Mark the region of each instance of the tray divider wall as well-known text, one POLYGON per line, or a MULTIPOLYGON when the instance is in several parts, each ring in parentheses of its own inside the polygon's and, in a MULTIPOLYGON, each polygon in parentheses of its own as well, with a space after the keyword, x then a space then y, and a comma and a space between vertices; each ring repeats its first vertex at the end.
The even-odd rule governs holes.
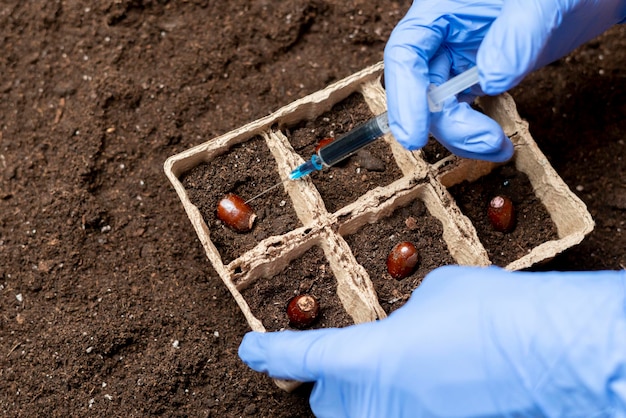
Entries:
POLYGON ((356 324, 360 323, 369 322, 386 317, 386 313, 380 305, 372 283, 367 272, 356 260, 345 240, 328 228, 321 245, 330 264, 337 282, 337 293, 345 310, 353 319, 356 324))

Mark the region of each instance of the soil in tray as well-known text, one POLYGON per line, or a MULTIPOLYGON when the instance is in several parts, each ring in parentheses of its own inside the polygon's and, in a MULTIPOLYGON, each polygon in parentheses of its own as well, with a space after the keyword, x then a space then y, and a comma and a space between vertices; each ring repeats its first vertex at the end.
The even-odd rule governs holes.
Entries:
POLYGON ((181 181, 187 192, 192 203, 198 207, 211 233, 211 240, 218 250, 225 264, 229 263, 251 249, 264 239, 271 236, 281 235, 302 225, 298 218, 288 195, 282 187, 278 187, 248 203, 257 215, 252 231, 248 233, 238 233, 230 229, 217 218, 216 211, 218 201, 228 193, 234 193, 247 200, 280 181, 275 161, 262 137, 258 136, 246 142, 234 146, 208 163, 196 166, 182 176, 181 181))
POLYGON ((287 305, 291 299, 298 294, 307 293, 317 298, 320 305, 320 318, 308 328, 314 329, 318 328, 341 327, 353 324, 353 320, 344 309, 336 292, 336 280, 321 248, 314 246, 298 258, 294 260, 279 274, 270 278, 261 278, 242 291, 242 295, 248 304, 254 316, 260 320, 268 331, 274 331, 284 329, 291 329, 286 312, 287 305))
POLYGON ((357 232, 344 238, 349 245, 358 263, 362 265, 368 273, 377 293, 379 302, 385 311, 389 313, 401 307, 409 298, 412 292, 421 282, 428 273, 437 267, 455 263, 443 238, 443 227, 440 221, 429 213, 421 200, 415 200, 409 205, 395 210, 391 216, 381 219, 375 223, 365 225, 357 232), (398 280, 391 277, 387 271, 386 260, 389 253, 396 244, 405 241, 411 241, 419 252, 419 262, 417 268, 413 274, 403 279, 398 280))
MULTIPOLYGON (((347 159, 332 167, 311 174, 311 179, 318 190, 325 204, 327 210, 331 213, 353 202, 368 191, 379 186, 385 186, 402 177, 402 173, 396 163, 390 148, 384 140, 380 138, 347 159)), ((373 115, 361 94, 354 93, 347 98, 337 104, 330 110, 312 121, 303 122, 290 129, 286 129, 286 134, 295 150, 306 160, 310 158, 320 140, 331 137, 339 136, 368 121, 373 115)))
POLYGON ((430 135, 427 144, 421 149, 423 158, 428 164, 433 164, 452 154, 448 149, 447 149, 433 137, 430 135))
POLYGON ((545 242, 558 238, 557 230, 546 208, 536 195, 526 174, 517 170, 513 161, 503 166, 497 168, 487 175, 472 183, 465 181, 449 188, 450 193, 454 198, 462 212, 469 218, 475 227, 479 238, 486 250, 493 264, 500 266, 504 266, 527 254, 535 247, 545 242), (502 233, 494 230, 487 217, 487 210, 490 200, 497 195, 503 195, 509 197, 513 203, 516 213, 517 222, 514 230, 509 233, 502 233))

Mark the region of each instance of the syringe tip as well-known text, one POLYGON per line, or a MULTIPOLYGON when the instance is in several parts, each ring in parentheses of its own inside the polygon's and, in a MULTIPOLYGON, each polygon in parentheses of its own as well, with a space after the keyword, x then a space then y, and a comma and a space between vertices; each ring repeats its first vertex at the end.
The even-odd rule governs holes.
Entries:
POLYGON ((301 178, 317 170, 322 170, 322 165, 317 155, 313 155, 311 159, 302 164, 292 171, 289 176, 291 180, 296 180, 301 178))
POLYGON ((309 174, 315 170, 309 160, 303 164, 299 166, 291 172, 289 176, 291 180, 296 180, 301 178, 309 174))

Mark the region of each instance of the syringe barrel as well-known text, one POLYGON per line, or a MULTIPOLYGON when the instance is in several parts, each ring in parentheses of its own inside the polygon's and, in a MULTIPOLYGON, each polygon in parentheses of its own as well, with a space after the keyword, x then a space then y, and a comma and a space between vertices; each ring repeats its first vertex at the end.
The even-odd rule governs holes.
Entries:
POLYGON ((318 154, 324 166, 332 166, 336 164, 372 142, 379 137, 389 132, 387 112, 377 116, 343 136, 338 138, 319 150, 318 154))

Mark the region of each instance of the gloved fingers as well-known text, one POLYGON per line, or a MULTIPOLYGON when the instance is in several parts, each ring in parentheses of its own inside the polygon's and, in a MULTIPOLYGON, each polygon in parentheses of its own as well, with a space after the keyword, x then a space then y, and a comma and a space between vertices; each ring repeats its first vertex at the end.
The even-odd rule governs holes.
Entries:
POLYGON ((623 20, 626 15, 626 4, 623 0, 579 1, 562 0, 554 1, 526 0, 509 0, 504 3, 500 14, 493 23, 478 50, 477 61, 480 70, 481 85, 486 94, 498 94, 516 85, 530 72, 564 56, 582 44, 596 37, 613 25, 623 20))
POLYGON ((447 81, 450 77, 452 64, 452 60, 449 54, 444 48, 440 48, 436 53, 431 60, 429 64, 429 83, 437 86, 442 84, 447 81))
MULTIPOLYGON (((245 335, 239 349, 239 356, 248 366, 257 371, 265 373, 274 378, 295 380, 304 382, 318 380, 318 363, 307 361, 312 351, 320 348, 318 342, 325 336, 341 331, 337 329, 321 329, 306 331, 288 331, 261 333, 257 332, 250 332, 245 335)), ((316 354, 315 359, 320 358, 316 354)))
MULTIPOLYGON (((539 66, 539 59, 555 27, 559 25, 562 19, 559 2, 550 1, 526 0, 513 0, 504 2, 501 14, 495 19, 478 50, 477 57, 477 62, 480 72, 482 89, 487 94, 494 95, 499 94, 515 86, 529 73, 539 66)), ((542 66, 549 62, 542 62, 542 66)))
POLYGON ((467 103, 459 103, 455 97, 446 101, 442 111, 431 114, 430 131, 438 141, 454 154, 464 158, 469 158, 497 162, 503 162, 508 160, 512 157, 514 150, 512 142, 504 133, 501 127, 491 118, 475 110, 467 103))
POLYGON ((388 107, 389 125, 396 140, 404 147, 409 150, 419 149, 426 144, 428 135, 429 115, 426 93, 430 82, 430 74, 429 63, 438 51, 443 39, 441 32, 436 27, 426 27, 416 24, 414 19, 404 18, 394 30, 385 48, 384 59, 385 66, 384 73, 388 107))
POLYGON ((495 267, 473 267, 445 266, 431 272, 405 305, 381 321, 337 329, 259 334, 249 333, 240 347, 240 357, 253 368, 276 377, 316 382, 310 403, 317 416, 498 416, 503 415, 598 416, 613 410, 616 395, 623 392, 624 359, 623 348, 626 344, 626 317, 624 313, 624 301, 626 297, 626 272, 551 272, 545 273, 511 272, 495 267))
MULTIPOLYGON (((252 332, 246 334, 239 348, 239 356, 248 366, 257 371, 266 373, 270 376, 275 378, 295 380, 304 382, 317 380, 322 376, 327 376, 340 373, 343 368, 355 367, 353 362, 358 363, 359 359, 354 356, 352 352, 348 350, 349 359, 343 358, 347 352, 343 349, 347 341, 352 342, 365 338, 369 340, 378 322, 373 322, 341 328, 333 328, 302 331, 289 331, 262 333, 252 332)), ((366 348, 362 348, 361 355, 368 350, 375 351, 374 343, 366 348)))
POLYGON ((346 403, 354 403, 354 400, 346 397, 343 389, 345 388, 338 382, 332 382, 326 379, 317 381, 310 396, 309 401, 311 409, 316 417, 333 417, 338 416, 339 411, 343 412, 343 416, 350 416, 351 414, 347 413, 346 409, 349 409, 346 403))
POLYGON ((482 285, 489 289, 492 280, 500 280, 510 272, 496 266, 489 266, 485 267, 475 266, 445 265, 434 269, 425 276, 420 286, 415 289, 404 307, 393 312, 390 317, 407 315, 416 316, 416 310, 431 309, 444 300, 448 303, 454 303, 457 307, 471 300, 471 291, 464 287, 468 283, 470 287, 478 289, 478 293, 484 293, 484 289, 479 289, 482 285))
MULTIPOLYGON (((440 85, 447 81, 451 78, 461 73, 474 66, 475 64, 469 62, 461 63, 465 60, 461 57, 452 58, 451 54, 446 48, 442 47, 435 55, 432 59, 429 65, 430 70, 429 75, 430 83, 436 86, 440 85)), ((476 97, 485 95, 478 83, 465 90, 457 94, 457 101, 472 104, 476 97)))

